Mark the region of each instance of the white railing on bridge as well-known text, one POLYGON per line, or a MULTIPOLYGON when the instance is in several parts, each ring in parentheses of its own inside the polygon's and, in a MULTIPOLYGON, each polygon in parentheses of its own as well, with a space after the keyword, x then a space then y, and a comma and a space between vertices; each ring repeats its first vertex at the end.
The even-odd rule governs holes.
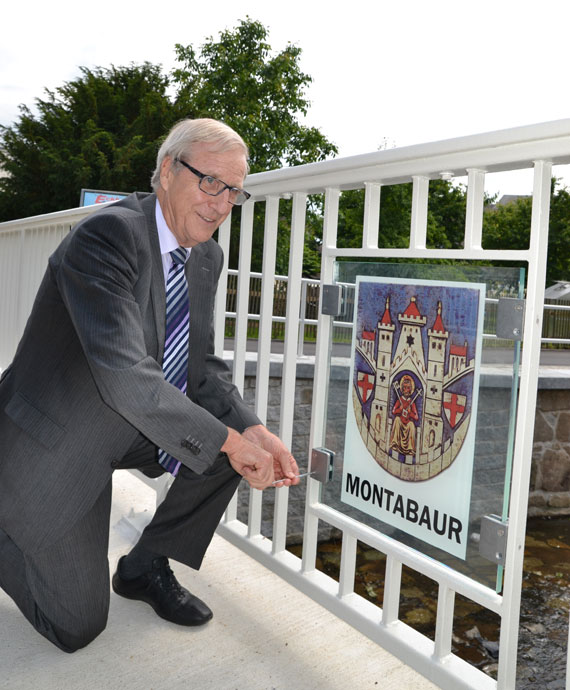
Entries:
MULTIPOLYGON (((276 491, 272 540, 261 537, 262 492, 250 491, 248 524, 237 520, 237 503, 233 500, 219 528, 224 536, 444 688, 505 689, 515 686, 518 628, 526 516, 532 449, 533 425, 526 420, 534 418, 542 320, 552 165, 570 163, 570 119, 441 142, 385 151, 252 175, 246 181, 253 198, 241 210, 240 250, 235 313, 234 382, 242 389, 244 384, 249 305, 254 204, 265 206, 265 224, 259 318, 255 405, 259 418, 267 418, 276 256, 280 198, 292 198, 290 249, 286 306, 279 433, 290 446, 294 431, 295 383, 299 341, 299 308, 303 293, 302 266, 304 233, 308 194, 324 196, 321 285, 332 283, 336 259, 441 259, 526 262, 528 269, 524 335, 525 363, 521 373, 513 467, 503 595, 423 555, 326 505, 321 499, 321 484, 310 477, 307 486, 303 556, 299 559, 286 550, 288 488, 276 491), (525 168, 534 169, 533 204, 529 248, 522 250, 483 250, 482 245, 482 222, 486 173, 525 168), (501 619, 499 663, 497 682, 451 652, 456 592, 496 613, 501 619), (426 246, 429 179, 467 177, 467 208, 463 249, 442 250, 426 246), (398 620, 402 565, 424 573, 440 585, 434 642, 398 620), (413 194, 409 248, 399 249, 378 247, 381 186, 413 182, 413 194), (387 557, 383 607, 368 602, 354 592, 357 540, 377 549, 387 557), (343 190, 365 188, 362 247, 345 249, 337 247, 338 202, 343 190), (338 528, 343 535, 339 583, 315 568, 319 520, 338 528)), ((78 218, 96 209, 92 208, 0 225, 0 287, 2 334, 0 345, 0 368, 10 362, 49 253, 78 218)), ((328 317, 318 314, 310 447, 323 446, 329 370, 328 345, 333 325, 328 317)), ((222 273, 215 317, 217 353, 223 353, 226 315, 227 269, 222 273)), ((228 256, 230 244, 230 218, 220 228, 218 241, 228 256)))
MULTIPOLYGON (((321 284, 332 284, 334 263, 338 258, 444 259, 525 262, 528 266, 524 335, 525 363, 521 373, 509 516, 509 527, 503 595, 421 555, 323 504, 320 483, 309 477, 308 482, 302 560, 285 551, 288 489, 278 490, 275 505, 272 541, 260 536, 262 493, 251 491, 248 525, 238 522, 236 504, 229 508, 220 530, 228 538, 351 623, 444 688, 514 688, 516 672, 517 645, 526 516, 531 463, 533 426, 528 424, 535 411, 547 250, 548 224, 552 165, 570 163, 570 120, 451 140, 253 175, 246 181, 254 197, 241 216, 234 379, 239 387, 244 384, 254 203, 265 205, 265 237, 256 385, 256 410, 263 420, 267 411, 273 286, 280 198, 292 198, 290 254, 288 276, 293 289, 288 291, 281 402, 280 435, 289 444, 293 433, 294 386, 298 344, 298 313, 300 299, 305 215, 308 194, 324 194, 324 211, 321 284), (523 168, 534 169, 533 204, 529 249, 513 251, 482 249, 482 225, 486 173, 523 168), (500 615, 501 626, 498 677, 497 682, 452 653, 452 634, 456 592, 500 615), (442 176, 467 178, 467 208, 463 249, 443 250, 427 247, 428 181, 442 176), (439 583, 435 642, 417 633, 398 618, 402 564, 422 572, 439 583), (382 185, 414 182, 409 247, 404 249, 378 247, 379 210, 382 185), (387 556, 383 608, 370 604, 354 593, 357 540, 374 547, 387 556), (361 249, 344 249, 337 246, 339 199, 344 189, 365 188, 365 207, 361 249), (343 535, 339 583, 315 569, 319 520, 337 527, 343 535)), ((328 347, 332 325, 328 317, 318 316, 310 447, 323 446, 329 370, 328 347)), ((218 302, 217 321, 217 348, 222 352, 225 308, 218 302)), ((220 245, 229 250, 230 221, 220 229, 220 245)), ((222 280, 222 295, 227 286, 227 275, 222 280)))

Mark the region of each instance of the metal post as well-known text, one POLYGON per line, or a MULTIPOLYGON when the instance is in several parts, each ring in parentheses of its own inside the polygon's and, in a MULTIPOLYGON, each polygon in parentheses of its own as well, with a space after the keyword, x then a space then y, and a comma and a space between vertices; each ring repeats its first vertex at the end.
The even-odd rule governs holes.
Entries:
POLYGON ((300 303, 299 312, 299 328, 298 337, 297 356, 303 356, 306 312, 307 304, 307 280, 302 278, 300 303))
POLYGON ((536 161, 535 168, 530 243, 530 253, 524 333, 525 359, 521 374, 519 405, 517 419, 517 434, 514 453, 509 521, 511 526, 506 553, 504 599, 499 654, 498 690, 505 690, 515 687, 518 633, 528 495, 532 457, 534 425, 527 422, 534 418, 536 403, 546 269, 551 175, 552 163, 544 161, 536 161))

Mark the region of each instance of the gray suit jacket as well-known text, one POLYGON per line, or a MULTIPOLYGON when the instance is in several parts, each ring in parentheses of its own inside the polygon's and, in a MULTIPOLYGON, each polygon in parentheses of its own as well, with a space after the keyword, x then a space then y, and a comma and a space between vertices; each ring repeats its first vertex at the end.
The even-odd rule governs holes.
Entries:
POLYGON ((226 365, 213 355, 212 319, 215 291, 223 260, 221 248, 212 240, 194 247, 186 266, 190 304, 189 371, 187 396, 165 381, 161 367, 165 324, 165 287, 155 215, 155 194, 137 194, 91 215, 75 227, 49 259, 49 264, 13 362, 0 378, 0 525, 24 551, 35 551, 54 542, 91 507, 110 479, 115 461, 123 457, 140 433, 199 474, 205 471, 218 455, 227 435, 226 425, 241 431, 259 421, 230 382, 226 365))

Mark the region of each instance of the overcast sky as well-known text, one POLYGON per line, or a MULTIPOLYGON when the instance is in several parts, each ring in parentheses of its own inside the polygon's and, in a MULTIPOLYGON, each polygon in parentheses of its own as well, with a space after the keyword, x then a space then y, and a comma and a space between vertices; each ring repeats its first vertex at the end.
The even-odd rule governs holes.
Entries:
MULTIPOLYGON (((265 0, 207 0, 115 2, 79 3, 65 0, 43 3, 12 0, 2 11, 2 39, 0 43, 0 124, 9 125, 18 118, 18 104, 33 106, 34 98, 78 76, 78 66, 118 66, 147 61, 162 65, 166 72, 174 67, 174 43, 191 44, 197 49, 209 35, 216 38, 221 30, 233 28, 247 15, 269 27, 269 41, 274 51, 282 50, 289 41, 302 47, 301 68, 314 78, 308 96, 312 104, 306 123, 317 127, 339 147, 340 156, 371 152, 383 145, 402 146, 570 117, 568 26, 570 18, 570 4, 565 0, 365 0, 341 3, 288 0, 282 3, 265 0)), ((490 191, 513 194, 530 192, 530 175, 517 172, 489 182, 490 191)), ((555 171, 570 182, 566 167, 555 171)))

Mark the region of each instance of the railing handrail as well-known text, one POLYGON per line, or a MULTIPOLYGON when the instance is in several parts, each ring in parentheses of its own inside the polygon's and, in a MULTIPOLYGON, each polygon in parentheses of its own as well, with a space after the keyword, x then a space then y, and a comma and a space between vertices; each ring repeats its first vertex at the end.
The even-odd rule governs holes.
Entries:
POLYGON ((9 221, 0 222, 0 233, 17 230, 21 227, 29 227, 46 226, 54 224, 61 224, 62 221, 76 221, 110 204, 114 203, 114 201, 104 203, 52 212, 9 221))
MULTIPOLYGON (((297 191, 316 192, 325 190, 329 185, 337 184, 342 190, 357 187, 370 180, 381 180, 383 184, 400 183, 420 174, 437 176, 443 173, 453 176, 466 176, 470 168, 481 167, 487 172, 513 170, 532 167, 534 159, 547 157, 554 164, 570 164, 570 154, 559 154, 564 148, 561 143, 570 141, 570 118, 427 143, 333 159, 249 175, 245 183, 255 199, 273 192, 282 195, 283 184, 287 184, 288 194, 297 191), (339 185, 338 176, 343 176, 346 180, 339 185), (418 158, 421 165, 418 171, 418 158)), ((35 225, 77 215, 86 215, 112 202, 97 205, 70 209, 0 223, 0 232, 23 225, 35 225)))
POLYGON ((568 145, 562 147, 561 142, 570 143, 570 118, 532 125, 385 150, 248 175, 246 183, 254 198, 282 192, 283 186, 287 186, 288 192, 303 191, 311 193, 321 192, 332 184, 344 190, 359 187, 366 181, 381 180, 383 184, 395 184, 407 181, 418 175, 438 176, 442 173, 462 177, 467 175, 470 168, 482 168, 487 172, 513 170, 532 167, 535 160, 547 157, 554 164, 570 164, 570 154, 562 155, 560 151, 568 150, 568 145))

